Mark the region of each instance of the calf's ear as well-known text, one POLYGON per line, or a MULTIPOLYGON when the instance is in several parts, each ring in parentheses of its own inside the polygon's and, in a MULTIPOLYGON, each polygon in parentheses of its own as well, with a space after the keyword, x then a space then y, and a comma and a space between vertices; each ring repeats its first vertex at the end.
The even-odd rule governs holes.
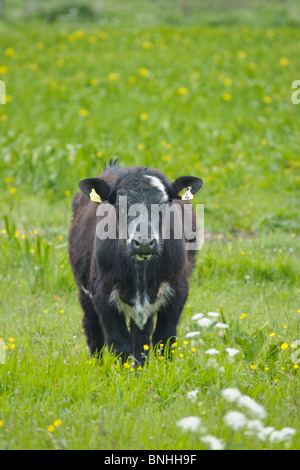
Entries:
POLYGON ((192 176, 182 176, 175 180, 171 185, 171 195, 173 199, 178 199, 187 200, 192 199, 197 192, 202 186, 204 182, 200 178, 192 176))
POLYGON ((97 203, 101 203, 103 201, 108 201, 111 192, 111 188, 105 181, 98 178, 87 178, 79 182, 79 187, 84 194, 93 202, 97 203))

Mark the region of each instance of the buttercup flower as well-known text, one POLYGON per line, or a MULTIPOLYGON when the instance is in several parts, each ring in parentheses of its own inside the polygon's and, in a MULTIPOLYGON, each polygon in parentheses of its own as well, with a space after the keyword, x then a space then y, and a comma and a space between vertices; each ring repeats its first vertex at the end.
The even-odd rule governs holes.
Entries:
POLYGON ((228 93, 224 93, 222 96, 222 100, 225 101, 231 101, 232 99, 232 95, 228 93))
POLYGON ((89 115, 91 113, 86 109, 80 109, 78 113, 80 114, 78 115, 85 117, 89 115))

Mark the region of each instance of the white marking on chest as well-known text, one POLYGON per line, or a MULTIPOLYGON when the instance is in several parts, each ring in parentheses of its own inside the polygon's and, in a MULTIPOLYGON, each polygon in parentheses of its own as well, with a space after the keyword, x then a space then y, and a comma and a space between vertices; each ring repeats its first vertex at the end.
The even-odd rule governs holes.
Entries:
POLYGON ((172 295, 174 291, 167 282, 163 282, 158 291, 156 299, 154 303, 150 303, 149 298, 146 294, 141 294, 139 291, 136 295, 133 306, 128 305, 120 299, 118 290, 114 289, 111 293, 109 298, 109 302, 116 305, 120 313, 122 313, 126 316, 132 318, 139 328, 142 329, 146 323, 148 319, 153 315, 158 312, 159 308, 165 305, 167 301, 172 295))

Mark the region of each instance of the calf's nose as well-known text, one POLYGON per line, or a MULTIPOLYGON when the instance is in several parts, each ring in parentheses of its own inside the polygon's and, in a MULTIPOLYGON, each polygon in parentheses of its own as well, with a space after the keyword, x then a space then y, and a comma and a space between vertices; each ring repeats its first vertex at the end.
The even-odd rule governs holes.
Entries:
POLYGON ((154 239, 148 239, 150 238, 145 239, 138 237, 132 238, 131 245, 134 253, 138 255, 152 255, 156 249, 157 247, 157 241, 154 239))

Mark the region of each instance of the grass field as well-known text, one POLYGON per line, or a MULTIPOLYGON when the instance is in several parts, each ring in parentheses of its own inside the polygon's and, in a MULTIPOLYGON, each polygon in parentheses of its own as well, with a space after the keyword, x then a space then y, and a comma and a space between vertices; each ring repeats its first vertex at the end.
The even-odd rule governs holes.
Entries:
POLYGON ((155 22, 152 15, 150 23, 106 21, 104 25, 93 21, 46 23, 36 18, 15 26, 8 21, 0 23, 0 79, 6 83, 6 105, 0 105, 0 215, 0 336, 5 345, 5 364, 0 365, 0 449, 191 449, 300 449, 299 416, 300 402, 297 345, 300 340, 300 204, 299 106, 291 102, 293 80, 299 79, 300 31, 289 26, 266 25, 262 28, 244 24, 219 25, 155 22), (150 353, 150 361, 143 370, 133 370, 130 360, 123 366, 106 353, 102 364, 89 357, 81 325, 81 313, 67 255, 67 236, 71 220, 71 201, 80 179, 99 174, 105 161, 119 156, 121 165, 148 165, 161 168, 171 180, 186 173, 201 177, 205 183, 194 202, 205 204, 205 242, 191 280, 190 296, 182 316, 172 362, 150 353), (197 418, 183 429, 181 420, 192 416, 197 418), (199 324, 191 317, 200 312, 204 315, 199 324), (227 388, 238 389, 244 397, 233 398, 238 393, 227 388), (197 331, 198 336, 185 335, 197 331))

